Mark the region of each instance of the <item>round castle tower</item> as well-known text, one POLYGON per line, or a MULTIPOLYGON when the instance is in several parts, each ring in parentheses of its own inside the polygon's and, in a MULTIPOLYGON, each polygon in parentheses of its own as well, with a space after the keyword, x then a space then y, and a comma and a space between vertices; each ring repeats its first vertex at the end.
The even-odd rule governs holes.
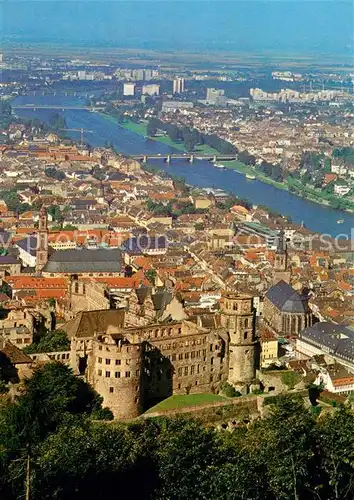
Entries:
POLYGON ((245 294, 240 294, 233 292, 224 292, 221 313, 221 324, 227 330, 230 339, 229 350, 229 373, 228 378, 229 382, 235 385, 250 383, 254 379, 256 372, 258 349, 258 342, 255 335, 255 311, 253 307, 253 301, 252 297, 245 294))
POLYGON ((87 376, 89 381, 97 392, 103 397, 103 406, 108 406, 113 413, 115 418, 120 419, 134 418, 141 413, 141 375, 143 355, 143 350, 141 345, 131 344, 122 337, 110 335, 93 341, 93 349, 89 356, 87 376))

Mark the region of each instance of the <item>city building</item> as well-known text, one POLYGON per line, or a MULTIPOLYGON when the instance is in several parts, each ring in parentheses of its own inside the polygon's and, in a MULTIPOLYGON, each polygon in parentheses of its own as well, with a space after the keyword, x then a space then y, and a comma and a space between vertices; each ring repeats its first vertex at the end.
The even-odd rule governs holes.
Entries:
POLYGON ((133 96, 135 95, 135 91, 136 85, 135 83, 124 83, 123 90, 123 95, 126 96, 133 96))
POLYGON ((173 80, 173 93, 175 94, 179 94, 184 92, 185 90, 185 82, 184 78, 179 78, 179 77, 173 80))
POLYGON ((154 96, 158 96, 160 93, 160 86, 157 84, 151 84, 147 85, 144 85, 142 88, 142 94, 145 95, 154 96))
POLYGON ((209 88, 207 88, 207 93, 206 100, 208 104, 219 106, 225 106, 227 102, 226 96, 225 95, 225 91, 221 89, 209 88))
POLYGON ((296 353, 299 358, 311 358, 315 355, 321 354, 324 355, 334 363, 339 363, 345 366, 350 370, 354 370, 354 331, 346 326, 324 321, 320 321, 302 330, 296 340, 296 353))
POLYGON ((162 111, 167 113, 170 112, 174 112, 178 110, 182 110, 187 109, 185 110, 191 109, 194 107, 194 103, 189 101, 164 101, 162 107, 162 111))

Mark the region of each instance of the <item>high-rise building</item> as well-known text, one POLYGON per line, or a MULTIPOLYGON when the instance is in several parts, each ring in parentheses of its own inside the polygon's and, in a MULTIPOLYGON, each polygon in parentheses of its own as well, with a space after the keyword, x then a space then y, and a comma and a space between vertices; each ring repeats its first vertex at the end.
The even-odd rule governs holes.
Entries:
POLYGON ((135 80, 142 81, 145 79, 145 73, 144 69, 138 69, 133 71, 133 77, 135 80))
POLYGON ((224 106, 226 103, 226 99, 224 90, 212 88, 208 88, 207 90, 207 94, 206 99, 209 103, 215 105, 224 106))
POLYGON ((153 73, 151 69, 145 69, 144 71, 145 75, 144 73, 144 79, 147 81, 151 80, 153 75, 153 73))
POLYGON ((185 82, 184 78, 179 78, 178 76, 173 82, 173 93, 176 94, 183 93, 185 89, 185 82))
POLYGON ((124 83, 123 90, 123 95, 126 96, 134 96, 135 94, 135 90, 136 86, 135 83, 124 83))
POLYGON ((86 76, 86 71, 84 70, 79 70, 78 73, 78 79, 81 80, 86 80, 87 74, 86 76))

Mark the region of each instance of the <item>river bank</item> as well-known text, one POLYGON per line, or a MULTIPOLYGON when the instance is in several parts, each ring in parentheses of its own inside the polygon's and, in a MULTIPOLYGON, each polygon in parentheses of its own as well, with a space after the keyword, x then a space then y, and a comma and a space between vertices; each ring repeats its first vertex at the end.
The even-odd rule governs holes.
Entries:
MULTIPOLYGON (((289 176, 282 182, 277 181, 267 176, 251 165, 247 165, 237 160, 223 162, 226 168, 232 169, 245 176, 254 177, 258 180, 264 183, 269 184, 281 190, 287 191, 301 198, 324 206, 333 208, 350 213, 354 213, 354 204, 346 199, 346 207, 333 207, 331 203, 335 203, 339 202, 336 198, 331 196, 326 192, 308 185, 304 185, 299 181, 289 176)), ((115 121, 120 126, 124 129, 145 137, 147 137, 147 123, 128 121, 120 124, 115 118, 109 115, 103 114, 102 115, 115 121)), ((174 142, 166 135, 162 135, 147 138, 173 148, 182 152, 188 152, 185 147, 184 143, 180 142, 174 142)), ((201 145, 196 148, 195 153, 219 155, 217 151, 207 145, 201 145)))
MULTIPOLYGON (((158 141, 148 139, 142 133, 138 134, 119 125, 116 120, 105 115, 85 110, 73 109, 64 110, 59 111, 65 118, 68 129, 81 129, 92 130, 89 136, 85 137, 93 147, 102 147, 106 144, 112 144, 115 149, 125 155, 153 155, 156 159, 151 161, 156 167, 165 170, 174 176, 183 177, 186 183, 199 188, 217 188, 234 194, 237 198, 246 199, 252 204, 266 206, 272 211, 289 216, 296 223, 303 224, 313 231, 337 236, 339 232, 343 235, 351 236, 354 228, 354 215, 347 212, 341 212, 331 207, 311 202, 294 194, 287 189, 281 189, 264 179, 247 180, 244 170, 242 174, 235 169, 228 168, 224 169, 215 168, 210 161, 196 159, 193 165, 185 158, 175 159, 169 164, 158 158, 159 155, 173 154, 177 150, 173 145, 169 146, 158 141), (338 219, 343 219, 343 223, 338 225, 338 219)), ((14 105, 38 104, 58 106, 66 105, 70 106, 83 105, 82 99, 58 96, 34 96, 20 96, 15 99, 14 105)), ((52 113, 51 109, 27 109, 23 108, 18 110, 18 114, 25 119, 37 118, 47 123, 52 113)), ((67 135, 74 140, 78 141, 78 132, 68 131, 67 135)))
MULTIPOLYGON (((174 142, 166 135, 147 136, 147 123, 143 122, 139 122, 127 121, 121 123, 116 119, 112 116, 101 112, 100 114, 104 117, 114 121, 118 125, 124 129, 145 137, 149 139, 160 143, 175 149, 182 152, 188 152, 183 142, 174 142)), ((215 155, 219 154, 219 152, 207 145, 198 145, 195 150, 196 155, 201 154, 208 154, 215 155)))
MULTIPOLYGON (((319 189, 314 188, 308 185, 304 185, 299 181, 290 176, 289 176, 282 182, 276 181, 267 176, 252 166, 244 164, 236 160, 234 161, 227 162, 222 163, 225 167, 236 171, 242 174, 254 177, 262 182, 272 185, 278 189, 287 191, 301 198, 327 207, 331 207, 331 197, 325 192, 319 189)), ((350 213, 354 213, 354 203, 348 202, 347 203, 352 205, 352 207, 341 208, 332 207, 333 208, 350 213)))

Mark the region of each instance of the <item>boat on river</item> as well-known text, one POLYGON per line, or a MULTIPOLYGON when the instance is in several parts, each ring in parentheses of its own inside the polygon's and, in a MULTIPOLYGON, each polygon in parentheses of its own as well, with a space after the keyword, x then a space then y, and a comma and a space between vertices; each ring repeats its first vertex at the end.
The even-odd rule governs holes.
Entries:
POLYGON ((339 219, 341 220, 337 220, 337 224, 340 224, 344 223, 344 219, 339 219))
POLYGON ((250 180, 255 180, 256 178, 257 177, 253 174, 247 173, 246 176, 247 179, 250 180))

